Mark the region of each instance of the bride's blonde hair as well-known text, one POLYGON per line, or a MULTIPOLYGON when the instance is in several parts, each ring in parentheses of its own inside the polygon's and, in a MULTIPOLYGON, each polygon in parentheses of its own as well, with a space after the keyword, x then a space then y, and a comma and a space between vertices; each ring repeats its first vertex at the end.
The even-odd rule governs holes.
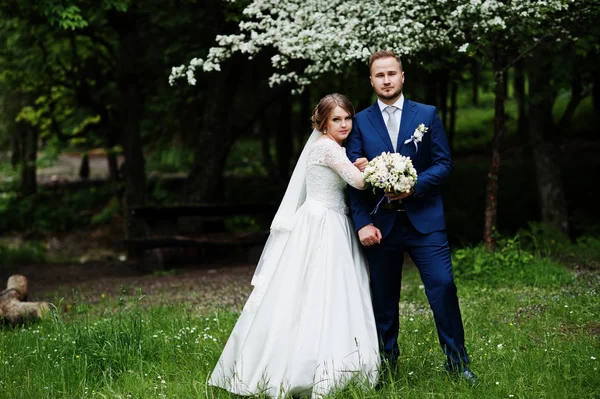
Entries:
POLYGON ((327 95, 320 100, 313 112, 311 119, 313 128, 323 132, 326 126, 328 117, 335 108, 339 106, 347 112, 354 118, 355 112, 353 105, 344 95, 337 93, 333 93, 327 95))

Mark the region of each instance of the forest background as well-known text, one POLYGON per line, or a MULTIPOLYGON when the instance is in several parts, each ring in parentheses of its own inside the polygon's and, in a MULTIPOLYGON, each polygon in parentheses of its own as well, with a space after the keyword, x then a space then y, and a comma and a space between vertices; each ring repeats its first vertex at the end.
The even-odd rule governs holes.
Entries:
MULTIPOLYGON (((310 112, 320 97, 333 91, 346 94, 360 111, 374 101, 365 60, 346 62, 337 73, 325 71, 299 94, 291 94, 295 86, 285 82, 269 87, 268 80, 273 73, 272 58, 278 51, 267 47, 251 59, 238 53, 222 63, 220 72, 197 72, 195 86, 180 80, 168 84, 172 67, 208 53, 218 35, 236 33, 246 3, 211 1, 130 2, 104 0, 100 6, 78 1, 2 2, 0 100, 0 171, 1 175, 0 226, 3 236, 22 237, 26 241, 47 243, 52 236, 109 225, 114 239, 144 235, 140 227, 128 219, 127 206, 230 202, 279 202, 298 154, 310 130, 310 112), (63 175, 48 167, 60 165, 66 155, 82 160, 63 175), (67 184, 76 179, 90 184, 67 184)), ((580 2, 579 18, 564 22, 570 30, 540 38, 538 46, 520 48, 506 30, 481 41, 492 51, 492 57, 480 56, 483 45, 463 53, 446 47, 405 55, 404 66, 406 74, 405 95, 411 99, 436 106, 446 127, 456 168, 443 190, 452 245, 475 244, 490 236, 490 226, 496 234, 511 235, 537 222, 575 238, 598 233, 599 209, 590 191, 598 171, 598 120, 600 113, 600 77, 596 2, 580 2), (489 180, 497 181, 496 216, 489 222, 490 197, 489 180), (497 131, 499 85, 504 107, 504 127, 497 131), (497 59, 504 64, 502 83, 498 85, 497 59), (490 164, 502 164, 492 171, 490 164)), ((251 217, 238 216, 225 221, 228 230, 253 230, 266 228, 251 217)), ((302 60, 292 68, 302 69, 302 60)))

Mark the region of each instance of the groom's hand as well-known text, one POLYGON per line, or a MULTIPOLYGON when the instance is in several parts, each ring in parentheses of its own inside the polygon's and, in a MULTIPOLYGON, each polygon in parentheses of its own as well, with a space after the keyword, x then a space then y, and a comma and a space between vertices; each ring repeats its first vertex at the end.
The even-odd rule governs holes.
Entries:
POLYGON ((412 187, 409 192, 395 193, 388 193, 384 194, 390 199, 388 200, 400 200, 408 197, 414 194, 415 191, 412 187))
POLYGON ((367 246, 371 246, 380 243, 382 238, 381 232, 378 228, 371 224, 370 224, 361 228, 358 232, 359 239, 362 245, 367 246))

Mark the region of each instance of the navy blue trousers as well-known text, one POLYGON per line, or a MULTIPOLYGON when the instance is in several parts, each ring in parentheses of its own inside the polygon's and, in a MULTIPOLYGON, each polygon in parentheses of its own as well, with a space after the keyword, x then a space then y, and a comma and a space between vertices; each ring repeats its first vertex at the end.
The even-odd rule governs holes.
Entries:
POLYGON ((414 229, 405 212, 398 212, 395 224, 389 235, 384 238, 380 244, 364 248, 369 264, 370 280, 373 305, 382 359, 395 363, 399 355, 398 341, 399 327, 399 306, 404 250, 408 252, 419 271, 434 318, 441 346, 447 357, 447 367, 453 369, 461 369, 470 361, 465 347, 463 326, 452 269, 451 256, 445 231, 438 231, 427 234, 423 234, 414 229))

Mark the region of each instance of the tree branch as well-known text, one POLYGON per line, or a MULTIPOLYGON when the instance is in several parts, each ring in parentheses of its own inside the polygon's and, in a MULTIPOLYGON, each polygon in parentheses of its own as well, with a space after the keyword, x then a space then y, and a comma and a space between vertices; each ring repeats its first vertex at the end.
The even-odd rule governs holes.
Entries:
POLYGON ((548 34, 543 36, 539 39, 539 40, 516 57, 504 67, 504 68, 500 71, 504 73, 516 63, 540 45, 546 40, 552 37, 554 35, 548 34))
POLYGON ((556 130, 558 134, 560 134, 565 131, 567 127, 571 124, 574 114, 578 106, 584 98, 588 96, 590 92, 589 88, 585 90, 583 89, 580 74, 575 73, 571 85, 571 97, 567 106, 558 124, 556 130))

